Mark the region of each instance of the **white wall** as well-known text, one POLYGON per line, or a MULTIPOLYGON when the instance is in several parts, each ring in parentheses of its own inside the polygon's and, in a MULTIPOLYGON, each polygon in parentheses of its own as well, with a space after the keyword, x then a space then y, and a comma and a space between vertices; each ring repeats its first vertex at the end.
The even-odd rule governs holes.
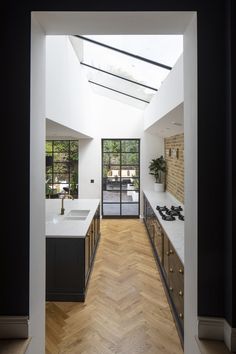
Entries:
POLYGON ((38 354, 44 353, 45 341, 45 218, 45 204, 44 200, 45 196, 45 158, 44 154, 45 128, 45 35, 33 16, 32 15, 31 28, 31 103, 30 140, 31 144, 30 149, 30 294, 29 335, 32 339, 27 353, 38 354))
POLYGON ((93 104, 92 93, 88 83, 81 71, 78 59, 67 36, 47 36, 46 39, 46 117, 49 119, 66 126, 83 134, 89 135, 91 118, 91 108, 93 104))
POLYGON ((173 68, 163 83, 158 91, 153 97, 150 103, 145 110, 144 117, 144 129, 147 129, 160 119, 167 114, 172 110, 183 102, 184 95, 183 92, 183 55, 181 55, 173 68))
POLYGON ((46 106, 47 118, 74 129, 81 132, 82 131, 94 139, 81 139, 79 150, 79 192, 80 198, 101 198, 101 138, 141 138, 141 188, 152 188, 153 184, 153 180, 148 171, 148 164, 151 159, 163 153, 163 139, 143 131, 143 111, 126 104, 111 99, 104 96, 98 95, 92 92, 88 83, 82 74, 80 64, 69 40, 66 36, 49 36, 46 41, 47 45, 46 60, 46 75, 47 91, 46 106), (95 183, 89 183, 92 178, 95 183))
POLYGON ((141 147, 140 159, 141 167, 141 188, 153 188, 153 179, 149 174, 148 165, 151 159, 163 153, 163 139, 153 135, 144 132, 143 127, 143 111, 126 104, 98 95, 94 95, 94 104, 95 110, 93 114, 94 120, 92 124, 94 139, 81 139, 79 143, 79 194, 81 198, 101 198, 101 138, 141 138, 141 147), (91 179, 94 179, 94 184, 89 183, 91 179))
POLYGON ((185 317, 184 327, 185 337, 185 354, 192 354, 199 353, 195 338, 197 335, 197 254, 197 202, 198 198, 197 189, 197 113, 197 16, 193 14, 193 18, 184 34, 184 122, 185 168, 185 194, 184 192, 185 205, 185 287, 184 309, 185 317))
MULTIPOLYGON (((31 188, 30 193, 31 197, 30 202, 31 209, 30 232, 31 241, 30 246, 30 280, 31 284, 30 295, 30 315, 31 319, 30 332, 34 336, 31 345, 35 347, 31 352, 35 354, 44 353, 44 314, 45 304, 41 297, 44 292, 44 260, 45 253, 43 252, 44 242, 41 237, 44 226, 44 181, 44 123, 42 126, 42 117, 45 117, 45 111, 44 100, 42 96, 44 75, 43 70, 45 54, 40 30, 32 19, 32 54, 31 69, 32 73, 31 102, 31 157, 31 167, 30 178, 31 188)), ((196 206, 197 194, 197 101, 196 84, 197 80, 196 67, 197 54, 196 31, 196 15, 186 32, 184 40, 184 72, 185 118, 190 120, 185 121, 186 130, 185 137, 185 160, 188 167, 188 172, 185 176, 186 225, 185 262, 186 267, 185 284, 185 354, 192 354, 199 353, 195 339, 196 332, 197 280, 197 263, 196 259, 197 251, 197 211, 196 206)), ((37 16, 47 32, 56 34, 67 33, 95 33, 99 34, 124 33, 140 33, 140 27, 143 33, 183 33, 192 13, 182 12, 167 12, 163 18, 163 13, 158 12, 144 13, 108 13, 104 12, 86 13, 56 13, 52 11, 37 16), (70 16, 74 16, 72 22, 70 16)), ((148 139, 144 140, 148 143, 148 139)))

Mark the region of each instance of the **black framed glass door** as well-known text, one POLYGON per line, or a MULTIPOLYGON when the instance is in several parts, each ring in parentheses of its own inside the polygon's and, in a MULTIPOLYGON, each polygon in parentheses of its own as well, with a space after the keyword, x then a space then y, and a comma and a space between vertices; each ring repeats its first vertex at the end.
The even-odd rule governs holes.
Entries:
POLYGON ((103 217, 139 217, 140 211, 140 139, 102 139, 102 213, 103 217))

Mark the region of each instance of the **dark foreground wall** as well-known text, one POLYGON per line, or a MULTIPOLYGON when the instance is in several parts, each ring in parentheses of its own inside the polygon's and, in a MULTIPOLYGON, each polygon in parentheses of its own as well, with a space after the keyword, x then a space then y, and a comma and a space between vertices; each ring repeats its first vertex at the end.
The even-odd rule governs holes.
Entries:
POLYGON ((26 6, 15 1, 5 4, 5 10, 1 12, 4 26, 0 36, 5 45, 1 55, 3 73, 5 79, 2 84, 2 138, 6 135, 9 141, 4 144, 2 171, 2 206, 6 206, 10 200, 16 211, 14 218, 6 213, 2 215, 1 258, 3 274, 1 278, 0 315, 27 315, 29 311, 29 174, 30 84, 30 11, 145 11, 197 11, 198 15, 198 164, 199 171, 198 180, 199 223, 198 228, 198 241, 199 247, 198 266, 198 313, 202 316, 225 317, 233 327, 236 327, 235 284, 236 274, 234 257, 235 249, 235 240, 233 236, 235 230, 235 193, 231 186, 232 176, 235 176, 235 152, 232 148, 235 143, 232 138, 235 130, 235 123, 231 121, 235 108, 230 95, 234 93, 235 81, 231 76, 235 69, 230 67, 231 59, 231 43, 230 36, 235 36, 230 20, 231 12, 231 1, 218 0, 214 1, 185 0, 178 2, 171 0, 151 1, 146 5, 132 5, 126 1, 120 1, 116 3, 92 1, 81 2, 70 0, 57 2, 50 0, 32 0, 26 6))

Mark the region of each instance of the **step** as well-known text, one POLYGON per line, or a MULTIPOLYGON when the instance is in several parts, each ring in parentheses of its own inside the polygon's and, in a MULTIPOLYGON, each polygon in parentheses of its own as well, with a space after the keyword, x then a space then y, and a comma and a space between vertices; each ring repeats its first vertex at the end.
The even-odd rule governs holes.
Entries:
POLYGON ((29 339, 1 339, 0 342, 0 353, 3 354, 25 354, 26 351, 30 342, 31 338, 27 338, 29 339))
POLYGON ((202 339, 196 338, 197 343, 199 347, 201 354, 229 354, 231 353, 228 349, 223 341, 211 340, 202 339))

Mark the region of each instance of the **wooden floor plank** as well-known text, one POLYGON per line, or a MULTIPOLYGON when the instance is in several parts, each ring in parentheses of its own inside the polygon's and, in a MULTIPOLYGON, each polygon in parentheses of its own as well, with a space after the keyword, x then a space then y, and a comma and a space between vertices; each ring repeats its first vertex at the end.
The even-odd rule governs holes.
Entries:
POLYGON ((97 253, 85 303, 77 303, 47 302, 46 307, 46 354, 52 354, 67 353, 80 354, 182 354, 183 352, 169 306, 163 288, 143 222, 136 219, 106 219, 101 221, 101 239, 97 253))

